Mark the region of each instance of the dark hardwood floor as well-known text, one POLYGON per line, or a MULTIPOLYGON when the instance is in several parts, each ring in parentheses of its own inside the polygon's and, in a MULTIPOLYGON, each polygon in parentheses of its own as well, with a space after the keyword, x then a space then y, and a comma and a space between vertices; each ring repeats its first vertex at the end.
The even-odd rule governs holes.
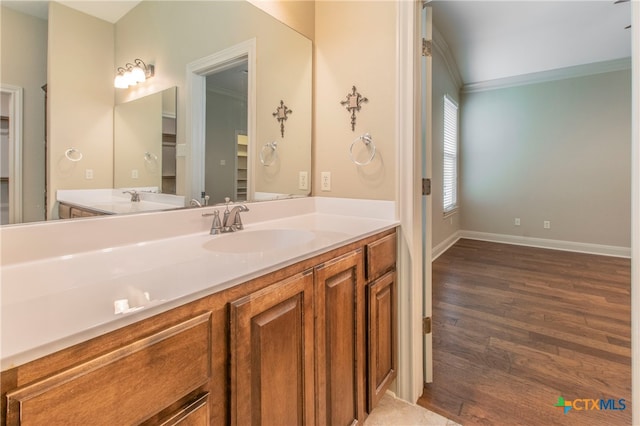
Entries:
POLYGON ((461 239, 433 263, 433 310, 434 382, 426 385, 418 404, 464 425, 631 425, 630 259, 616 258, 461 239), (593 410, 598 403, 579 399, 615 401, 615 409, 593 410), (560 396, 576 406, 566 413, 556 405, 560 396), (624 399, 625 409, 621 411, 620 399, 624 399))

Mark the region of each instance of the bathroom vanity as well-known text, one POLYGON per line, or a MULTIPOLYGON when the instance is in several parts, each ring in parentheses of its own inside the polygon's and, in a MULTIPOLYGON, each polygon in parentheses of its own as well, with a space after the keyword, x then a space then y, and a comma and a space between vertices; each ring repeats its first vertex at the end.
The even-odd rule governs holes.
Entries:
MULTIPOLYGON (((337 206, 333 201, 306 200, 290 201, 296 210, 309 210, 304 214, 269 221, 269 203, 251 204, 245 219, 245 230, 218 236, 200 232, 132 246, 126 244, 105 253, 104 249, 77 255, 82 264, 92 265, 92 256, 118 263, 121 274, 104 282, 96 280, 88 291, 95 295, 115 286, 136 287, 144 294, 138 301, 130 295, 125 309, 103 321, 96 312, 65 325, 57 337, 35 336, 42 342, 9 342, 8 356, 3 350, 2 392, 2 424, 235 424, 354 424, 362 422, 397 375, 397 340, 396 220, 357 217, 351 212, 327 214, 337 206), (124 259, 137 252, 144 260, 146 254, 164 252, 172 247, 183 255, 171 265, 175 275, 151 266, 145 274, 127 274, 124 259)), ((164 213, 202 227, 204 208, 193 211, 164 213)), ((19 310, 3 299, 3 320, 21 321, 19 310)), ((17 258, 2 277, 10 281, 24 273, 17 258)), ((69 281, 79 278, 67 270, 69 281)), ((10 295, 18 307, 20 297, 10 295)), ((75 224, 94 222, 90 217, 75 224)), ((149 215, 146 222, 161 220, 149 215)), ((137 218, 117 219, 133 223, 137 218)), ((45 254, 38 262, 48 262, 45 254)))

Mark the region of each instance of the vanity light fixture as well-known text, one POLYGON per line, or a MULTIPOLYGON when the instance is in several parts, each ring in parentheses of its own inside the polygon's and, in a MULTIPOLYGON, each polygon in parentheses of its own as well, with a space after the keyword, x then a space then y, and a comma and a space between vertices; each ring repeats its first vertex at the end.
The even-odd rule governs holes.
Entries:
POLYGON ((117 88, 121 88, 125 89, 136 84, 143 82, 154 75, 154 66, 150 64, 148 65, 144 63, 141 59, 135 59, 133 64, 128 62, 124 67, 117 67, 117 74, 114 80, 114 86, 117 88))

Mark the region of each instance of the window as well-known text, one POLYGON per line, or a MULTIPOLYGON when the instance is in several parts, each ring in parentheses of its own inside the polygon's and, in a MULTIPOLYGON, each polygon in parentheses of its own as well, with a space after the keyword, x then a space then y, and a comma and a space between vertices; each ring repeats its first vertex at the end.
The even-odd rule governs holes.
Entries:
POLYGON ((458 105, 446 95, 444 97, 444 127, 443 184, 443 208, 445 214, 451 212, 457 208, 457 181, 458 121, 458 105))

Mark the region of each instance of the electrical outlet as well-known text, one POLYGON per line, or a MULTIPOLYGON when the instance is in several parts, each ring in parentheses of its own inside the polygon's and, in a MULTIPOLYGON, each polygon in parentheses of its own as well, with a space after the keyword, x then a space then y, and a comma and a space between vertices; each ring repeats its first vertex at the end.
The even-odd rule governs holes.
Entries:
POLYGON ((85 172, 85 179, 90 180, 94 178, 94 174, 93 169, 86 169, 85 172))
POLYGON ((521 225, 521 221, 520 218, 515 218, 514 223, 515 226, 519 226, 521 225))
POLYGON ((543 224, 544 229, 549 229, 551 228, 551 224, 550 221, 544 221, 543 224))
POLYGON ((131 178, 134 179, 138 179, 139 177, 139 173, 137 169, 132 169, 131 174, 131 178))
POLYGON ((321 191, 331 191, 331 172, 321 172, 321 191))
POLYGON ((308 182, 308 172, 306 171, 300 171, 299 174, 299 181, 298 186, 299 190, 308 190, 309 185, 308 182))

